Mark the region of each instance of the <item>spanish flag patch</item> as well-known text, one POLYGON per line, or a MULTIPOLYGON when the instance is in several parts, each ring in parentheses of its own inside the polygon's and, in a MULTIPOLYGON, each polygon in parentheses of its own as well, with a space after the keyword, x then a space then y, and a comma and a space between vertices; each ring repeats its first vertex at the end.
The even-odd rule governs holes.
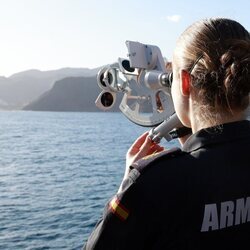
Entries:
POLYGON ((121 204, 117 197, 114 197, 111 201, 109 205, 110 205, 110 208, 113 214, 114 214, 118 217, 123 221, 124 221, 128 218, 129 214, 129 210, 121 204))

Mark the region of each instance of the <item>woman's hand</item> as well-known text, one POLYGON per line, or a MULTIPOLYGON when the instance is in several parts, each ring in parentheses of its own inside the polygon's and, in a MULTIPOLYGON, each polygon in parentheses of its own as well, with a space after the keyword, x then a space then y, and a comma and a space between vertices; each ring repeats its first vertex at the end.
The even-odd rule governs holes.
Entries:
MULTIPOLYGON (((164 147, 162 147, 151 140, 148 136, 148 132, 146 132, 140 136, 132 145, 129 149, 126 155, 126 167, 124 177, 123 179, 126 179, 129 173, 130 168, 129 168, 133 163, 146 156, 150 155, 154 153, 163 151, 164 149, 164 147)), ((122 189, 122 183, 118 191, 119 193, 122 189)))
POLYGON ((125 177, 126 177, 129 171, 129 167, 136 161, 146 156, 150 155, 154 153, 163 151, 164 149, 164 147, 162 147, 151 140, 152 139, 148 137, 148 132, 146 132, 140 136, 132 145, 129 149, 126 155, 126 166, 125 177))
MULTIPOLYGON (((133 163, 146 156, 150 155, 154 153, 163 151, 164 149, 164 147, 162 147, 151 140, 148 136, 148 133, 150 132, 146 132, 140 136, 132 145, 127 152, 126 157, 126 167, 124 176, 123 180, 126 179, 129 173, 130 167, 133 163)), ((122 189, 122 182, 119 188, 118 192, 120 192, 122 189)))

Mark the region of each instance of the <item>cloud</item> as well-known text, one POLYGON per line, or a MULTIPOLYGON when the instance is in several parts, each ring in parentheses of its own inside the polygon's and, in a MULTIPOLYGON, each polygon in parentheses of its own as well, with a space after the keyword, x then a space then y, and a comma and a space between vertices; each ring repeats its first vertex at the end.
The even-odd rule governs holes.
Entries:
POLYGON ((167 16, 166 19, 171 22, 179 22, 181 18, 181 16, 179 15, 170 15, 172 16, 167 16))

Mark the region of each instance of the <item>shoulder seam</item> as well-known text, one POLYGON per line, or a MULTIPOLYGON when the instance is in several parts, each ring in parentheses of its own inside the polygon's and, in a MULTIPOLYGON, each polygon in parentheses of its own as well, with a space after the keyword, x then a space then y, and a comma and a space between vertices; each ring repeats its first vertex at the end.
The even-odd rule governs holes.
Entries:
POLYGON ((144 172, 145 170, 146 169, 154 163, 159 160, 166 157, 169 158, 173 158, 183 154, 187 152, 183 152, 180 148, 174 148, 167 151, 159 153, 160 154, 152 155, 152 156, 147 158, 143 158, 131 165, 133 166, 130 167, 131 171, 133 169, 135 169, 140 173, 144 172))

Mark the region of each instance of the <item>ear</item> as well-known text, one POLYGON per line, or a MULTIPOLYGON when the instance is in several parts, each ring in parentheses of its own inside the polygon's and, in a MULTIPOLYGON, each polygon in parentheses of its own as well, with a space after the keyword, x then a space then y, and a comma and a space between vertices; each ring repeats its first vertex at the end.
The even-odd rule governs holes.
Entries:
POLYGON ((180 75, 181 80, 181 84, 180 86, 182 95, 187 96, 191 95, 190 94, 190 93, 191 77, 188 71, 184 70, 181 70, 180 75))

